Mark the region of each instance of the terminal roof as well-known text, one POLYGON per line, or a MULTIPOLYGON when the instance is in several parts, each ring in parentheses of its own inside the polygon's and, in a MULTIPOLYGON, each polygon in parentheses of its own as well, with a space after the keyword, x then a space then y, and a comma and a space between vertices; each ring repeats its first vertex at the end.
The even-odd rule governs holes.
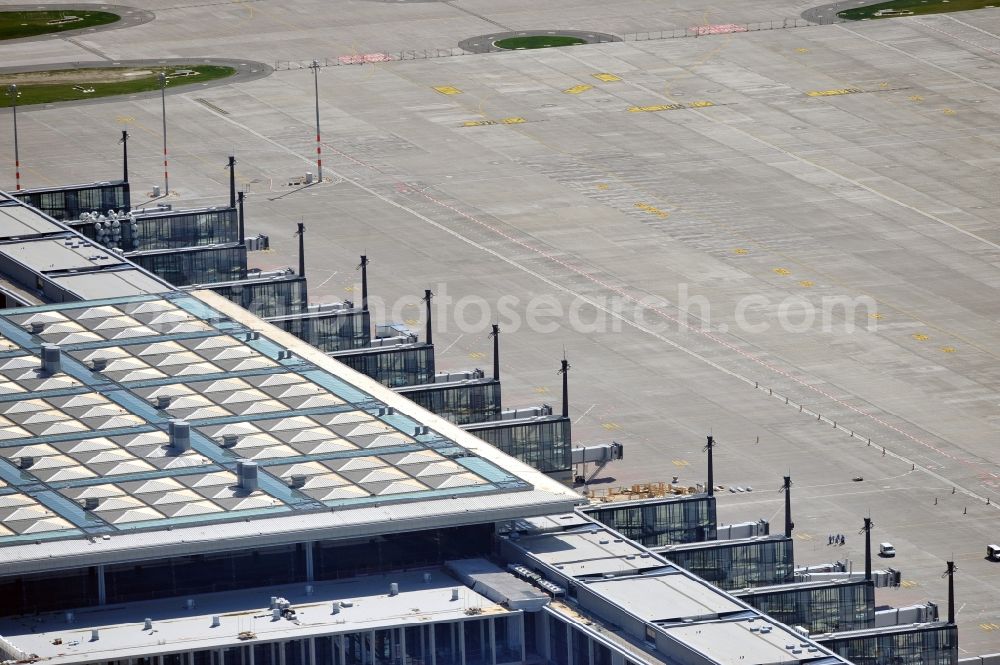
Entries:
POLYGON ((563 510, 583 501, 576 493, 213 293, 174 293, 0 311, 0 516, 0 562, 19 572, 233 547, 234 539, 252 546, 311 539, 347 537, 505 520, 563 510), (256 462, 261 473, 257 488, 241 482, 235 472, 238 460, 256 462), (187 420, 192 431, 189 447, 170 439, 169 420, 187 420), (42 344, 58 345, 62 363, 56 371, 47 371, 40 358, 42 344))

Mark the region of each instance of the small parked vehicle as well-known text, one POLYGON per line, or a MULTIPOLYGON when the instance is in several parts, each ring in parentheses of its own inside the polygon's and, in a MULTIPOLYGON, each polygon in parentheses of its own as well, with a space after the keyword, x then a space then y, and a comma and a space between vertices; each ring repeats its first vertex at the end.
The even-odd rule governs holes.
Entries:
POLYGON ((879 549, 879 556, 886 558, 895 557, 896 553, 894 547, 891 543, 885 542, 880 544, 879 549))

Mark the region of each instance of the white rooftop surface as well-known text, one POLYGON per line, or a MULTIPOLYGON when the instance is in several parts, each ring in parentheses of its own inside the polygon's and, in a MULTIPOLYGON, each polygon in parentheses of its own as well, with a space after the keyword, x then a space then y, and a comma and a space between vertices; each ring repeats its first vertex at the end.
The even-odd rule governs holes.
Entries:
POLYGON ((713 618, 725 613, 747 611, 745 607, 727 597, 723 593, 704 583, 696 581, 681 573, 671 573, 663 575, 628 577, 589 582, 587 586, 632 614, 646 621, 668 621, 689 618, 694 620, 713 618))
POLYGON ((127 270, 116 270, 51 277, 52 281, 70 290, 78 295, 83 299, 93 299, 166 292, 169 288, 166 284, 135 268, 131 268, 127 270))
POLYGON ((34 654, 51 664, 120 659, 176 651, 186 651, 371 630, 379 628, 467 619, 470 607, 481 611, 478 616, 504 614, 509 611, 461 584, 442 570, 434 569, 429 582, 424 581, 423 572, 398 573, 340 581, 312 582, 313 594, 307 597, 304 583, 193 596, 195 608, 187 611, 184 597, 137 603, 76 613, 73 624, 67 624, 64 613, 0 621, 0 635, 23 652, 34 654), (269 605, 271 596, 288 599, 295 610, 298 624, 283 618, 274 621, 269 605), (353 604, 333 615, 332 602, 347 601, 353 604), (240 640, 238 634, 248 630, 256 635, 252 640, 240 640), (391 582, 399 584, 399 595, 388 596, 391 582), (144 618, 152 618, 152 630, 144 630, 144 618), (451 589, 459 588, 459 600, 452 601, 451 589), (99 629, 99 639, 91 642, 91 630, 99 629), (220 616, 220 626, 211 627, 213 616, 220 616), (61 645, 51 644, 61 638, 61 645))
POLYGON ((665 633, 694 651, 717 663, 724 664, 739 663, 743 665, 801 662, 805 660, 827 657, 831 655, 805 641, 801 637, 777 624, 761 619, 745 620, 687 624, 660 628, 665 633), (763 626, 771 626, 770 632, 764 633, 750 630, 763 626))
POLYGON ((643 549, 613 533, 602 530, 556 533, 521 538, 515 542, 540 560, 559 569, 563 574, 573 577, 644 570, 653 567, 668 567, 672 564, 662 562, 643 549))
POLYGON ((91 269, 99 266, 119 264, 123 261, 106 248, 80 238, 64 238, 60 237, 0 245, 0 251, 22 264, 39 272, 79 269, 91 269), (70 247, 65 243, 70 239, 78 247, 70 247))
POLYGON ((5 205, 0 207, 0 237, 8 238, 62 232, 64 229, 35 210, 22 205, 5 205))

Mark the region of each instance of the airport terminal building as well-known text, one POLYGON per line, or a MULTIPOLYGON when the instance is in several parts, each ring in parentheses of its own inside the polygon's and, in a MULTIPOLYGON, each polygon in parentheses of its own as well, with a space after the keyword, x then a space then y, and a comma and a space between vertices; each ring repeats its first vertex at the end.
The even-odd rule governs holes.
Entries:
POLYGON ((173 664, 495 665, 543 662, 559 665, 652 665, 672 663, 847 663, 824 647, 576 510, 586 501, 577 492, 211 291, 180 291, 20 202, 0 201, 5 276, 19 272, 3 288, 44 303, 0 311, 0 658, 2 662, 173 664), (53 273, 49 263, 25 264, 42 244, 77 263, 53 273))

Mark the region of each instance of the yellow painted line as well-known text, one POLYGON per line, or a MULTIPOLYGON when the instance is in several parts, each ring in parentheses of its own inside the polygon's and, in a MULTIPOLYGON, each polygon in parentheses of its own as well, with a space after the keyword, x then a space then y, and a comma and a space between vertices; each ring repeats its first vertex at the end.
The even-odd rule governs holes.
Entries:
POLYGON ((671 104, 667 105, 637 106, 628 108, 628 112, 654 112, 683 109, 685 105, 679 104, 671 104))
POLYGON ((503 124, 519 124, 527 122, 523 117, 508 117, 504 118, 499 121, 503 124))
POLYGON ((604 82, 614 82, 621 81, 621 78, 613 74, 609 73, 596 73, 591 75, 597 79, 604 82))
POLYGON ((419 319, 414 319, 410 318, 412 319, 405 319, 404 322, 407 325, 412 325, 410 326, 416 325, 419 323, 419 319))
POLYGON ((468 354, 468 358, 476 360, 481 359, 485 357, 485 354, 481 352, 472 352, 468 354))
POLYGON ((884 319, 883 314, 879 313, 871 313, 873 314, 869 314, 870 318, 877 320, 881 320, 883 317, 884 319))
POLYGON ((705 108, 714 106, 713 102, 705 100, 697 101, 693 102, 688 106, 691 108, 705 108))
POLYGON ((609 189, 609 185, 605 183, 597 183, 596 188, 600 190, 605 190, 609 189))
POLYGON ((689 466, 689 461, 682 459, 674 459, 672 461, 673 465, 679 468, 683 468, 684 467, 689 466))
POLYGON ((795 537, 801 540, 809 541, 814 539, 814 536, 810 534, 806 533, 800 533, 802 532, 795 534, 795 537))
POLYGON ((345 286, 344 289, 345 292, 353 292, 355 289, 356 288, 352 285, 348 285, 350 286, 345 286))
POLYGON ((805 95, 812 97, 832 96, 852 94, 864 92, 863 90, 855 88, 846 88, 842 89, 822 90, 807 91, 805 95))
POLYGON ((814 286, 814 282, 810 280, 805 280, 798 282, 799 286, 806 288, 810 288, 814 286))
POLYGON ((809 50, 810 49, 801 47, 796 49, 796 52, 804 54, 809 52, 809 50))
POLYGON ((917 582, 910 580, 905 580, 901 582, 901 586, 904 588, 915 588, 919 586, 917 582))
POLYGON ((669 213, 654 206, 642 202, 638 202, 633 205, 637 208, 645 211, 651 214, 654 214, 664 219, 669 217, 669 213))
POLYGON ((435 86, 433 89, 438 92, 445 95, 455 95, 463 93, 461 90, 451 86, 435 86))
POLYGON ((958 352, 956 348, 952 346, 945 346, 941 348, 941 351, 945 353, 953 353, 958 352))
POLYGON ((617 423, 613 422, 606 422, 601 424, 601 427, 607 431, 611 431, 620 430, 621 428, 617 423))
POLYGON ((477 120, 475 121, 466 121, 462 123, 462 127, 473 127, 495 125, 498 123, 492 120, 477 120))
POLYGON ((739 255, 747 255, 749 252, 749 250, 744 248, 737 248, 733 250, 733 253, 739 255))
POLYGON ((533 389, 535 393, 539 394, 543 394, 548 393, 550 392, 548 387, 542 386, 538 386, 533 389))
POLYGON ((993 623, 979 623, 979 628, 984 631, 989 632, 1000 630, 1000 625, 993 623))
POLYGON ((785 268, 781 267, 773 269, 773 272, 781 276, 787 276, 791 274, 791 271, 785 268))
POLYGON ((912 338, 917 341, 925 341, 929 339, 929 336, 925 334, 921 333, 917 333, 912 335, 912 338))
POLYGON ((919 95, 913 95, 909 97, 909 100, 915 102, 920 102, 925 101, 923 97, 919 95))
POLYGON ((957 112, 949 108, 942 109, 942 113, 946 115, 955 115, 956 113, 957 112))
POLYGON ((588 90, 592 89, 592 86, 587 84, 580 84, 575 86, 568 89, 564 90, 565 93, 570 94, 579 94, 588 90))
POLYGON ((135 122, 136 119, 134 117, 125 115, 117 115, 116 118, 116 122, 123 124, 129 124, 135 122))

